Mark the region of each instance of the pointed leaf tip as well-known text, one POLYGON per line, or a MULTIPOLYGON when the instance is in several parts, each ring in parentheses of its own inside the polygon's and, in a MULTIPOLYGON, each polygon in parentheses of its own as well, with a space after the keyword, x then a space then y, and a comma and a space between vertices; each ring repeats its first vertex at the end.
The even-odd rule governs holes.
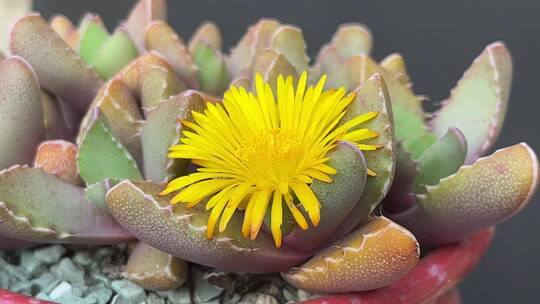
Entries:
POLYGON ((0 145, 2 149, 0 156, 0 169, 9 167, 15 164, 29 164, 32 162, 35 149, 40 141, 44 139, 45 135, 45 129, 41 90, 36 76, 33 69, 27 61, 18 56, 12 56, 0 63, 0 131, 0 145))
POLYGON ((486 47, 464 74, 455 87, 441 109, 437 112, 430 123, 434 132, 440 136, 451 126, 458 127, 463 133, 468 143, 467 164, 471 163, 486 152, 494 143, 502 127, 508 103, 512 78, 512 60, 509 52, 503 42, 494 42, 486 47))
POLYGON ((499 150, 489 156, 479 159, 471 165, 463 166, 454 174, 444 178, 436 186, 428 186, 425 194, 416 195, 418 204, 403 212, 387 215, 410 230, 427 246, 438 246, 461 240, 467 236, 479 230, 496 224, 507 219, 522 209, 530 200, 538 185, 538 159, 533 150, 526 143, 522 143, 499 150))
POLYGON ((30 63, 34 69, 41 85, 54 94, 69 102, 80 111, 85 111, 102 84, 102 81, 95 71, 80 58, 62 39, 39 14, 30 14, 18 20, 12 28, 10 46, 12 53, 22 57, 30 63))

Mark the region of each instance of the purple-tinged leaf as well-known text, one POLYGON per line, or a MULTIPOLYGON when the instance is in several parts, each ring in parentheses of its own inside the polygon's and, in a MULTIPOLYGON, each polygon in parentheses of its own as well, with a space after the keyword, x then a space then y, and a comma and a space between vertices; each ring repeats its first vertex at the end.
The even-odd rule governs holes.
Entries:
POLYGON ((70 103, 80 111, 85 111, 103 83, 94 70, 81 59, 62 39, 39 14, 29 14, 16 22, 12 29, 11 34, 10 46, 12 53, 21 56, 31 64, 37 75, 40 83, 43 87, 55 95, 70 103))
POLYGON ((106 210, 99 208, 87 200, 84 189, 64 182, 38 168, 15 166, 0 172, 0 235, 36 242, 107 244, 131 240, 132 236, 123 229, 111 216, 106 210))
POLYGON ((23 59, 17 56, 12 56, 0 63, 0 131, 0 150, 0 169, 9 167, 15 164, 29 164, 32 162, 35 149, 39 143, 45 136, 45 129, 41 90, 35 74, 31 66, 23 59))
POLYGON ((449 98, 443 102, 443 107, 436 113, 431 123, 432 129, 438 136, 442 136, 449 127, 457 127, 462 131, 468 143, 467 164, 471 163, 488 151, 495 141, 501 129, 507 107, 510 91, 512 76, 512 60, 509 52, 503 42, 494 42, 486 47, 484 51, 477 57, 453 90, 449 98))
POLYGON ((442 179, 436 186, 426 186, 427 192, 416 196, 417 204, 410 208, 399 213, 391 213, 387 215, 408 229, 418 238, 421 244, 428 246, 438 246, 458 241, 479 230, 496 224, 508 218, 521 210, 530 200, 538 185, 538 173, 539 165, 536 155, 527 144, 523 143, 499 150, 489 156, 479 159, 471 165, 464 166, 454 174, 442 179))

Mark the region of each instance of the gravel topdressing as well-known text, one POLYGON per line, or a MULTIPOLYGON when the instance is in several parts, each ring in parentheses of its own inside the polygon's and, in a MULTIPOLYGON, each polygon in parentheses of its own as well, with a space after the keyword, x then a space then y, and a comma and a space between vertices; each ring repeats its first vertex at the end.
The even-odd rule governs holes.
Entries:
POLYGON ((292 303, 313 298, 311 294, 293 287, 281 279, 278 274, 266 275, 244 275, 213 270, 190 263, 190 276, 186 284, 177 290, 150 292, 123 278, 122 271, 127 259, 128 246, 124 245, 91 248, 87 247, 54 245, 30 249, 5 252, 0 251, 0 288, 60 303, 79 304, 104 304, 108 303, 121 304, 136 304, 140 303, 157 304, 220 303, 228 304, 243 303, 271 304, 292 303))

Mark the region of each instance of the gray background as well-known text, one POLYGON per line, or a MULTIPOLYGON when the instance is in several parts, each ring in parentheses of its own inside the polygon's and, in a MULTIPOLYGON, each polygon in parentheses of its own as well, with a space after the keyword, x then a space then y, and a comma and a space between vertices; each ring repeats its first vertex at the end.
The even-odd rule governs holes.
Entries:
MULTIPOLYGON (((426 107, 432 110, 436 102, 447 97, 450 90, 465 70, 488 43, 498 40, 504 40, 512 52, 514 63, 514 82, 509 110, 503 131, 497 143, 497 148, 526 140, 535 150, 540 151, 539 119, 540 101, 540 87, 537 74, 540 69, 540 1, 534 0, 519 1, 489 0, 461 1, 357 1, 271 0, 263 1, 217 0, 179 1, 169 0, 169 22, 186 41, 198 25, 206 19, 212 20, 220 26, 224 34, 226 48, 234 45, 248 26, 262 16, 278 18, 283 22, 295 24, 303 28, 311 56, 315 56, 320 46, 329 39, 340 23, 356 21, 368 25, 374 34, 375 40, 374 57, 380 60, 389 53, 400 52, 406 59, 416 94, 430 95, 431 101, 426 102, 426 107)), ((500 225, 494 242, 488 254, 478 267, 460 286, 465 303, 539 303, 537 294, 539 286, 540 264, 537 260, 540 247, 540 212, 540 195, 522 212, 509 221, 500 225)), ((61 0, 36 0, 35 9, 47 17, 55 13, 64 13, 76 22, 85 10, 100 14, 111 30, 127 12, 133 2, 128 0, 103 0, 83 1, 61 0)))

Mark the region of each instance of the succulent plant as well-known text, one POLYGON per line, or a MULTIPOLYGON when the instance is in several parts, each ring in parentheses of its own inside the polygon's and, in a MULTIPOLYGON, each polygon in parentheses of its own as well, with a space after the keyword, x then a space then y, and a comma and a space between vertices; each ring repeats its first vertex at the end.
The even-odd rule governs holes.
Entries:
POLYGON ((320 294, 372 290, 392 284, 412 270, 420 258, 420 248, 428 249, 458 241, 484 228, 497 224, 524 208, 538 185, 538 161, 534 152, 524 142, 486 155, 501 129, 509 97, 512 74, 511 58, 503 43, 490 43, 475 61, 437 112, 424 113, 421 97, 414 94, 402 55, 392 54, 378 64, 370 56, 373 40, 368 29, 360 24, 342 24, 311 66, 301 29, 266 18, 253 25, 228 55, 223 53, 220 29, 209 21, 199 27, 187 45, 166 22, 165 0, 141 0, 111 36, 97 15, 86 15, 77 28, 65 16, 55 16, 48 22, 35 12, 19 19, 10 30, 10 55, 0 62, 0 218, 0 249, 32 243, 110 244, 137 240, 124 275, 149 290, 175 289, 186 281, 187 261, 233 272, 263 273, 278 272, 293 286, 320 294))

